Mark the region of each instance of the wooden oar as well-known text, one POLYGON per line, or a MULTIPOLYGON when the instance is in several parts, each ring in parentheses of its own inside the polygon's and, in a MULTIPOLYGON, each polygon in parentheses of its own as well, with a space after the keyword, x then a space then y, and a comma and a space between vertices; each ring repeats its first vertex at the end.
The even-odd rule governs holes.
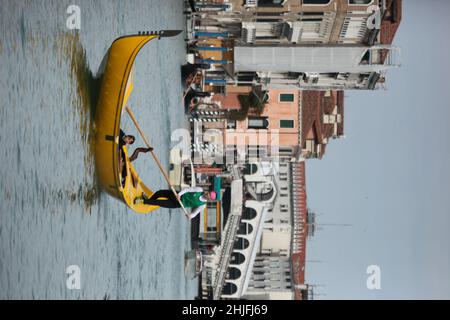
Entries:
POLYGON ((200 72, 196 72, 195 76, 193 78, 189 84, 187 89, 183 97, 183 102, 184 100, 191 89, 191 86, 197 78, 199 73, 200 72))
MULTIPOLYGON (((171 189, 182 208, 187 218, 190 218, 188 213, 182 202, 178 200, 179 198, 178 194, 173 186, 171 185, 170 180, 160 162, 153 151, 152 149, 151 153, 160 170, 171 189)), ((148 148, 152 148, 149 142, 144 133, 140 127, 133 113, 130 108, 126 105, 126 110, 140 134, 148 148)))

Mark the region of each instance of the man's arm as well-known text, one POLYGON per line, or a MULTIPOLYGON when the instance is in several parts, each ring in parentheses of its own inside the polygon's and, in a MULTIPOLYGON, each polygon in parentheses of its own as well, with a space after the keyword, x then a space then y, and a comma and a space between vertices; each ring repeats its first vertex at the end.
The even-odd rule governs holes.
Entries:
POLYGON ((186 188, 179 192, 178 194, 180 197, 184 195, 185 193, 192 192, 203 192, 203 189, 200 187, 192 187, 190 188, 186 188))
POLYGON ((189 218, 192 220, 194 218, 201 212, 206 208, 206 205, 201 205, 203 206, 200 206, 196 208, 189 214, 189 218))
POLYGON ((144 152, 142 153, 146 153, 152 150, 148 148, 139 148, 135 149, 135 150, 130 158, 131 163, 132 162, 135 161, 138 157, 139 153, 144 152))

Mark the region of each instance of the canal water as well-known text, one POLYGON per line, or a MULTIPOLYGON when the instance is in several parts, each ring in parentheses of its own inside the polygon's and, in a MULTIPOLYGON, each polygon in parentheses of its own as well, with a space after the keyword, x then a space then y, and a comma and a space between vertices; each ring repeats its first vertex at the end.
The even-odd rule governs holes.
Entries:
MULTIPOLYGON (((184 253, 190 249, 190 224, 179 211, 160 210, 148 215, 135 214, 118 201, 101 192, 97 187, 92 149, 92 121, 99 83, 96 77, 105 53, 115 38, 143 30, 184 29, 183 0, 76 0, 1 0, 0 20, 0 143, 4 146, 1 151, 0 184, 0 298, 71 299, 193 299, 198 291, 196 281, 184 273, 184 253), (66 25, 68 6, 77 4, 81 11, 81 30, 69 30, 66 25), (67 268, 72 265, 79 266, 81 288, 72 290, 67 287, 67 268)), ((180 67, 185 58, 184 35, 152 42, 142 50, 136 61, 135 86, 130 105, 153 144, 161 161, 168 167, 171 131, 186 125, 181 102, 182 92, 180 67)), ((154 190, 165 186, 163 179, 151 157, 142 154, 135 164, 144 179, 154 190)), ((139 135, 127 118, 123 126, 126 133, 139 135)), ((135 145, 144 145, 139 137, 135 145)))

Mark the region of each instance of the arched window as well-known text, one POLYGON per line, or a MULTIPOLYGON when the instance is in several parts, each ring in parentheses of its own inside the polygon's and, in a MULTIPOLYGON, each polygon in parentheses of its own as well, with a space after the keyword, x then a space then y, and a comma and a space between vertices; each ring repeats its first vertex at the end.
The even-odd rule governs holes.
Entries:
POLYGON ((248 235, 252 233, 253 229, 253 228, 250 224, 246 223, 241 223, 237 233, 239 235, 248 235))
POLYGON ((255 164, 247 164, 245 168, 244 173, 246 175, 250 175, 256 173, 258 169, 258 166, 255 164))
POLYGON ((266 188, 266 190, 262 191, 264 192, 260 194, 258 198, 259 201, 266 201, 270 200, 273 196, 275 191, 274 190, 273 188, 266 188))
POLYGON ((222 294, 227 295, 232 295, 236 293, 238 288, 237 287, 235 284, 227 282, 225 286, 223 287, 222 294))
POLYGON ((242 215, 242 219, 245 220, 252 220, 257 217, 257 213, 255 209, 246 207, 243 212, 242 215))
POLYGON ((227 279, 232 280, 236 280, 240 278, 242 274, 240 270, 234 267, 230 267, 228 270, 227 275, 227 279))
POLYGON ((244 263, 245 261, 245 256, 242 254, 238 252, 233 252, 233 253, 230 260, 230 264, 233 265, 239 265, 244 263))
POLYGON ((237 241, 236 239, 234 246, 234 249, 239 250, 244 250, 248 248, 249 246, 249 241, 246 239, 241 237, 237 237, 237 241))

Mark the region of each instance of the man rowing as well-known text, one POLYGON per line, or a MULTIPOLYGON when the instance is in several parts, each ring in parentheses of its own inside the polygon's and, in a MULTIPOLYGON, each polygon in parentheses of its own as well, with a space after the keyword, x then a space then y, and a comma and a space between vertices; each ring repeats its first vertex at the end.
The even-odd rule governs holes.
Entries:
POLYGON ((165 208, 181 208, 181 202, 185 208, 190 208, 193 210, 189 215, 189 219, 193 219, 206 208, 207 202, 212 200, 216 200, 217 196, 216 191, 204 191, 201 187, 184 188, 178 195, 178 197, 170 190, 160 190, 155 193, 149 198, 145 196, 139 197, 134 200, 135 204, 144 204, 157 206, 165 208))

